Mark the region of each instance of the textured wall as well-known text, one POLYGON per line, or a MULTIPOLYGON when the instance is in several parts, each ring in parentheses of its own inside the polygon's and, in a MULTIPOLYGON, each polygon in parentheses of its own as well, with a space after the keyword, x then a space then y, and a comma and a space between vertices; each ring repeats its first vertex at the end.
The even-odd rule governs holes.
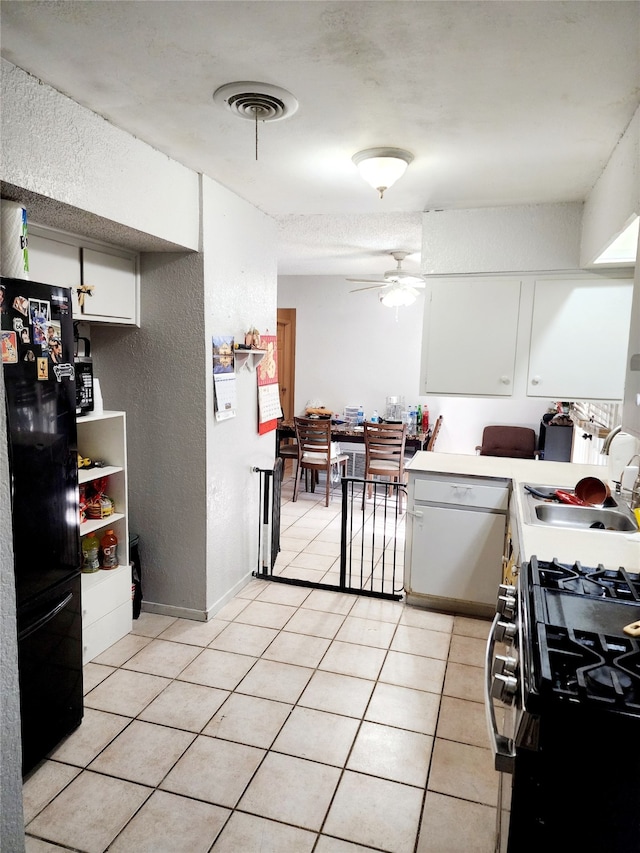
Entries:
POLYGON ((314 399, 337 412, 342 412, 345 405, 363 405, 368 416, 376 409, 382 414, 385 408, 387 395, 404 395, 406 403, 418 403, 418 396, 424 296, 420 296, 412 306, 396 310, 380 305, 377 290, 351 291, 368 285, 346 282, 344 277, 318 276, 280 276, 278 283, 278 306, 282 308, 296 308, 296 365, 295 414, 303 414, 307 401, 314 399))
MULTIPOLYGON (((526 345, 519 348, 513 397, 506 399, 428 396, 419 393, 423 321, 426 306, 423 296, 411 307, 395 310, 381 307, 375 292, 349 293, 350 289, 359 285, 345 282, 343 278, 303 276, 279 277, 278 294, 279 308, 297 308, 296 370, 295 409, 301 415, 308 400, 314 398, 340 413, 345 405, 363 403, 367 416, 376 408, 382 415, 387 395, 404 395, 406 403, 428 404, 432 421, 441 413, 444 418, 436 449, 443 452, 474 453, 481 436, 483 426, 490 422, 518 424, 538 428, 540 418, 546 409, 546 400, 526 398, 526 346, 530 329, 524 320, 520 332, 526 345)), ((530 317, 532 295, 530 286, 523 294, 523 317, 530 317)))
POLYGON ((205 177, 203 181, 203 241, 205 296, 206 350, 204 368, 207 379, 207 595, 209 608, 215 612, 248 578, 257 565, 257 536, 259 524, 258 475, 252 472, 252 467, 271 468, 274 460, 275 432, 258 436, 257 375, 244 369, 236 373, 237 398, 237 417, 218 423, 214 420, 211 359, 211 335, 234 335, 237 341, 251 325, 266 333, 276 334, 277 275, 276 270, 276 225, 273 220, 221 186, 205 177))
POLYGON ((203 261, 201 254, 143 254, 141 260, 141 328, 133 330, 96 325, 92 327, 92 350, 106 408, 127 412, 130 530, 139 535, 145 602, 185 609, 194 618, 204 618, 206 607, 206 529, 205 444, 206 426, 203 261))
POLYGON ((2 59, 2 181, 104 218, 104 240, 110 240, 109 222, 120 223, 190 249, 198 249, 199 223, 198 175, 113 125, 2 59))
POLYGON ((0 408, 0 719, 2 723, 0 729, 0 847, 4 850, 19 853, 24 850, 24 831, 22 803, 21 745, 16 629, 15 592, 7 451, 3 372, 0 368, 0 392, 3 402, 0 408))
POLYGON ((556 204, 435 211, 427 211, 423 217, 422 272, 430 274, 467 274, 481 272, 498 272, 578 269, 582 203, 562 203, 556 204))

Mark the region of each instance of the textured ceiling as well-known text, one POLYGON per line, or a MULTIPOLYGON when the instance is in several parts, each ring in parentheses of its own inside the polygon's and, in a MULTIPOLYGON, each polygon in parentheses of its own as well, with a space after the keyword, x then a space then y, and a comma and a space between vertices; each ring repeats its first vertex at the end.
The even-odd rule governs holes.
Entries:
MULTIPOLYGON (((371 274, 390 268, 389 250, 402 249, 420 253, 422 210, 584 200, 640 102, 640 2, 471 2, 418 0, 369 2, 278 1, 186 2, 17 2, 2 0, 2 56, 87 107, 194 170, 207 174, 279 220, 281 273, 371 274), (236 80, 259 81, 289 89, 300 105, 292 118, 258 125, 258 160, 255 156, 255 126, 213 102, 214 89, 236 80), (416 157, 403 178, 380 199, 359 177, 350 157, 360 149, 383 145, 407 148, 416 157)), ((418 254, 406 261, 417 269, 418 254)))

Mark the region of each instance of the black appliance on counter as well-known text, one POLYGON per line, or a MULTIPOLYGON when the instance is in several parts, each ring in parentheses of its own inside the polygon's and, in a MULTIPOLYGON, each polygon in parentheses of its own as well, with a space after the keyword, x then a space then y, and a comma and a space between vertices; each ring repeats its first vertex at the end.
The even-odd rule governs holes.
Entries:
POLYGON ((640 620, 640 572, 543 561, 534 557, 520 569, 517 588, 501 585, 498 606, 487 647, 485 700, 496 769, 502 772, 496 850, 514 853, 528 849, 550 851, 580 850, 591 853, 629 853, 640 850, 640 639, 629 626, 640 620))
POLYGON ((90 343, 88 339, 83 337, 76 337, 77 350, 75 354, 74 360, 76 391, 76 415, 80 416, 88 414, 94 410, 94 388, 93 365, 92 359, 90 356, 90 343), (80 356, 79 347, 80 340, 83 342, 83 354, 80 356))
POLYGON ((80 724, 83 715, 80 551, 76 419, 76 393, 70 289, 3 277, 0 281, 2 353, 4 377, 16 593, 23 770, 24 776, 66 735, 80 724))
POLYGON ((559 461, 570 462, 571 460, 573 441, 573 423, 566 424, 562 423, 546 422, 542 420, 539 426, 539 435, 538 448, 540 452, 540 458, 549 461, 559 461))

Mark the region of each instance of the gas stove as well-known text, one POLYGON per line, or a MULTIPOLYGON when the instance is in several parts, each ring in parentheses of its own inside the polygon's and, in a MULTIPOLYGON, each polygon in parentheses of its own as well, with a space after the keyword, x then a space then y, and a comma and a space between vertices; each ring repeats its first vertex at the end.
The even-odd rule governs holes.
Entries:
POLYGON ((515 853, 533 844, 534 849, 563 850, 570 844, 595 853, 625 853, 640 849, 640 688, 640 571, 546 561, 534 557, 520 567, 517 588, 502 585, 488 645, 485 700, 496 769, 503 772, 500 816, 507 817, 508 831, 499 832, 497 849, 515 853), (566 817, 579 811, 597 790, 598 818, 594 823, 577 826, 566 817), (502 654, 497 654, 499 643, 506 645, 502 654))
POLYGON ((640 573, 620 569, 588 568, 577 562, 572 565, 539 561, 535 558, 523 566, 520 593, 528 596, 529 625, 523 625, 523 638, 528 636, 530 658, 534 666, 533 679, 530 674, 528 704, 532 713, 539 713, 545 701, 570 702, 628 714, 640 714, 640 640, 630 626, 640 618, 640 573))

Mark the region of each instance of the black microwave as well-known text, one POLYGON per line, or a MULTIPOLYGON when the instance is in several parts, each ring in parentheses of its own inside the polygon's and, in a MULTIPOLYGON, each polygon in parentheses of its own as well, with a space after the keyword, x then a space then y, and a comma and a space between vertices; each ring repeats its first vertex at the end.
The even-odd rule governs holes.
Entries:
POLYGON ((76 389, 76 415, 84 415, 94 410, 93 367, 92 359, 88 357, 76 357, 74 361, 76 389))

